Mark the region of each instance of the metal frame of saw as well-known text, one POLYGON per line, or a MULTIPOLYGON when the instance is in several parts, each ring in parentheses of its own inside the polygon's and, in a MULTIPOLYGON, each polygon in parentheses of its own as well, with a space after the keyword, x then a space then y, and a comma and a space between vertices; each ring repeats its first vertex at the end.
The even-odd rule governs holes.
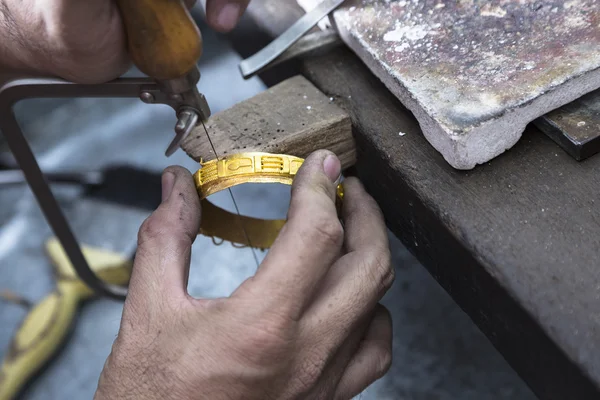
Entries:
POLYGON ((104 84, 79 84, 52 78, 28 78, 11 80, 0 87, 0 128, 6 139, 10 149, 25 177, 46 219, 80 278, 92 289, 98 293, 117 299, 123 299, 127 293, 127 288, 108 284, 99 279, 90 268, 77 240, 45 177, 28 142, 25 137, 13 111, 13 106, 21 100, 37 98, 139 98, 146 103, 164 104, 172 107, 176 112, 180 107, 179 98, 170 96, 161 91, 157 83, 152 78, 120 78, 104 84))

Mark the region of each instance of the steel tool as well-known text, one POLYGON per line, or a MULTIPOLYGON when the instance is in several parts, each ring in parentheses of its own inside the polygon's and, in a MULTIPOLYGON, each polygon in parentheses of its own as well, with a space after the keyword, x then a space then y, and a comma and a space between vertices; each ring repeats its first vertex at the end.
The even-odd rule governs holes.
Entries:
POLYGON ((294 56, 305 54, 318 49, 323 46, 339 44, 337 35, 331 31, 324 34, 318 34, 314 37, 310 37, 299 46, 292 53, 290 48, 298 42, 313 28, 324 18, 341 5, 346 0, 325 0, 297 21, 280 36, 254 55, 242 61, 239 66, 242 76, 247 79, 281 61, 283 58, 288 59, 292 57, 285 57, 286 52, 290 52, 294 56))
POLYGON ((200 74, 197 63, 202 54, 203 46, 199 30, 182 1, 154 0, 117 0, 125 24, 130 56, 139 70, 155 80, 159 90, 153 89, 144 90, 139 94, 142 101, 149 104, 160 103, 169 105, 175 109, 178 118, 175 127, 176 136, 165 152, 168 157, 176 151, 180 144, 196 125, 210 117, 210 109, 204 96, 198 91, 197 86, 200 79, 200 74))

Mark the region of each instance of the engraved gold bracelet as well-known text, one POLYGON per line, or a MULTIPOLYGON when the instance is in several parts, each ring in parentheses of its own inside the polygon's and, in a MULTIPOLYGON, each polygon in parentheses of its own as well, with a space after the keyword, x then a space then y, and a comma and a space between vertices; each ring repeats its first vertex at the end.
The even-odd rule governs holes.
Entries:
MULTIPOLYGON (((304 159, 290 155, 255 152, 244 153, 234 154, 224 158, 201 163, 201 167, 194 175, 194 179, 198 193, 201 199, 202 215, 200 234, 210 237, 225 240, 237 245, 254 247, 264 249, 270 248, 286 221, 282 220, 269 220, 237 215, 216 206, 207 200, 207 196, 243 183, 277 183, 291 185, 304 159)), ((337 199, 336 204, 339 212, 343 195, 343 188, 340 183, 337 188, 337 199)))

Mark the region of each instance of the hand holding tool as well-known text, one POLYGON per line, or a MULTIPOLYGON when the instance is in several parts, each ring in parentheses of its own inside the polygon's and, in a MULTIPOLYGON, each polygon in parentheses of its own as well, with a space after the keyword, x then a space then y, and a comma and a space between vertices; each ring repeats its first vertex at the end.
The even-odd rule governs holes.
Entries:
POLYGON ((148 104, 167 104, 176 111, 178 120, 175 126, 176 135, 165 154, 170 155, 179 147, 179 143, 200 123, 210 117, 210 110, 204 97, 196 87, 200 77, 196 63, 202 52, 202 41, 198 30, 182 0, 118 0, 122 13, 132 59, 139 69, 151 78, 122 78, 100 85, 78 84, 54 78, 38 78, 16 79, 6 83, 0 87, 0 128, 14 157, 34 194, 49 224, 65 250, 79 277, 90 287, 99 293, 121 299, 126 295, 126 288, 102 282, 91 270, 65 217, 44 176, 12 110, 14 104, 21 100, 31 98, 106 97, 138 97, 148 104))
POLYGON ((201 75, 196 64, 202 55, 203 45, 201 35, 182 0, 118 0, 127 35, 128 49, 133 62, 140 71, 157 81, 160 91, 152 90, 140 92, 140 99, 147 103, 166 103, 175 109, 178 119, 175 129, 176 135, 166 151, 168 157, 179 148, 179 144, 188 136, 195 126, 210 117, 210 109, 204 96, 196 89, 201 75))

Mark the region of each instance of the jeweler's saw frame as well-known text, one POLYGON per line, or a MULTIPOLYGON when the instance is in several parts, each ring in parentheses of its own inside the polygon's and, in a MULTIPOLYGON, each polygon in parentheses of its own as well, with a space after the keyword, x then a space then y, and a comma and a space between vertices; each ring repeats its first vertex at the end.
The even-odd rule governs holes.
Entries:
POLYGON ((170 105, 176 112, 181 108, 178 99, 170 97, 162 91, 156 81, 150 78, 120 78, 108 83, 96 85, 71 83, 60 79, 44 78, 11 80, 0 87, 0 130, 4 135, 9 147, 35 196, 44 215, 77 273, 84 283, 98 293, 117 299, 124 299, 128 290, 122 286, 111 285, 104 282, 93 273, 81 250, 80 246, 42 171, 20 126, 13 111, 13 106, 21 100, 36 98, 138 98, 147 103, 170 105))

